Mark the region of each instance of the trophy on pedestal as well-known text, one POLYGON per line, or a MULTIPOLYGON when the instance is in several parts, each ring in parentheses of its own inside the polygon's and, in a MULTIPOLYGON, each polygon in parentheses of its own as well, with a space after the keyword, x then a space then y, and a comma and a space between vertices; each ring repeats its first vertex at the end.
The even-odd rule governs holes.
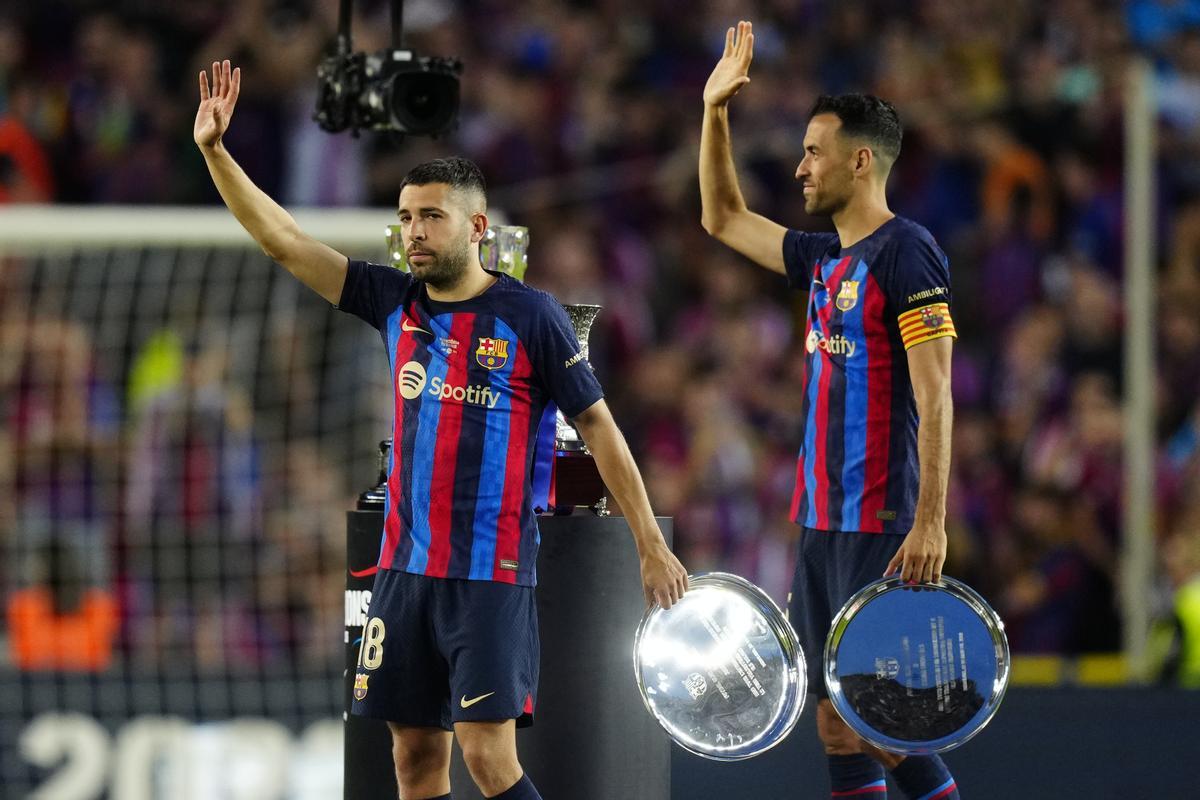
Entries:
MULTIPOLYGON (((534 493, 545 496, 537 502, 537 511, 562 515, 572 513, 576 508, 587 507, 600 516, 608 515, 606 489, 593 459, 576 427, 556 408, 552 453, 540 451, 548 437, 538 436, 539 450, 535 457, 535 490, 541 474, 548 485, 544 491, 534 493)), ((526 254, 530 239, 527 226, 494 225, 488 227, 480 244, 480 261, 485 269, 506 274, 522 282, 528 265, 526 254)), ((584 360, 588 358, 588 335, 602 306, 587 304, 564 304, 581 349, 584 360)), ((387 225, 389 264, 393 267, 409 272, 399 224, 387 225)))
MULTIPOLYGON (((558 410, 555 418, 554 496, 553 509, 556 514, 569 514, 577 507, 588 506, 600 517, 608 514, 606 490, 591 454, 574 424, 558 410)), ((602 306, 589 304, 564 305, 580 345, 583 358, 587 363, 589 348, 588 339, 592 325, 602 306)))

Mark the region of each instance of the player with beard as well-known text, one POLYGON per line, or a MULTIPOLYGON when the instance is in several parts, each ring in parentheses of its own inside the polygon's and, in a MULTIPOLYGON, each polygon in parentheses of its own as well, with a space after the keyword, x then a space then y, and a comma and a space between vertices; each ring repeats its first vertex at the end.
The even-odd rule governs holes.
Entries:
POLYGON ((638 549, 646 600, 669 608, 687 589, 686 571, 666 545, 652 513, 640 475, 562 307, 550 295, 480 266, 479 245, 487 228, 485 186, 477 166, 462 158, 441 159, 415 167, 402 182, 397 213, 411 273, 347 258, 303 233, 289 214, 252 183, 221 144, 240 89, 240 73, 227 62, 213 65, 213 88, 203 72, 194 135, 223 200, 266 253, 325 299, 377 327, 387 348, 395 393, 393 438, 380 555, 356 676, 353 713, 387 719, 393 736, 396 776, 403 799, 448 798, 451 739, 456 735, 471 774, 484 796, 520 800, 540 797, 516 758, 515 726, 531 723, 538 679, 539 645, 533 593, 538 537, 530 490, 537 433, 558 407, 577 424, 605 482, 624 511, 638 549))
POLYGON ((907 798, 958 798, 957 785, 938 756, 903 757, 876 749, 854 734, 833 709, 824 684, 821 660, 832 617, 855 592, 874 579, 898 570, 906 582, 938 581, 946 554, 945 512, 952 413, 950 385, 951 348, 955 334, 947 259, 926 229, 889 211, 885 194, 886 179, 900 152, 902 129, 894 107, 877 97, 858 94, 819 98, 812 110, 795 176, 802 184, 807 214, 831 217, 836 233, 807 233, 788 229, 748 209, 739 188, 731 150, 728 102, 748 82, 754 42, 750 22, 728 30, 724 53, 705 85, 699 168, 704 228, 714 237, 767 268, 785 275, 793 288, 808 292, 801 415, 803 423, 791 517, 802 528, 789 612, 808 660, 809 688, 818 695, 817 728, 828 758, 834 798, 878 798, 886 796, 885 766, 907 798))

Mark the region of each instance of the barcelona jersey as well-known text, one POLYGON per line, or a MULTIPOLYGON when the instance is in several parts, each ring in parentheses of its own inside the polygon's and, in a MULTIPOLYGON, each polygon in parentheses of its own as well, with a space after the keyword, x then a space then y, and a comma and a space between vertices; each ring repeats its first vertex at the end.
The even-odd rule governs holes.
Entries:
POLYGON ((394 392, 394 422, 379 567, 436 577, 495 581, 534 586, 538 533, 533 505, 535 472, 547 468, 535 455, 552 452, 556 407, 572 418, 602 398, 602 389, 585 359, 565 310, 549 295, 503 274, 480 296, 456 303, 430 300, 423 283, 397 269, 351 260, 338 308, 358 316, 379 330, 387 349, 394 392))
POLYGON ((906 218, 894 217, 861 241, 842 249, 837 235, 787 231, 782 251, 790 285, 809 292, 804 341, 803 435, 798 458, 791 516, 797 524, 818 530, 905 533, 912 527, 918 492, 917 413, 905 351, 931 339, 955 337, 948 260, 927 230, 906 218))

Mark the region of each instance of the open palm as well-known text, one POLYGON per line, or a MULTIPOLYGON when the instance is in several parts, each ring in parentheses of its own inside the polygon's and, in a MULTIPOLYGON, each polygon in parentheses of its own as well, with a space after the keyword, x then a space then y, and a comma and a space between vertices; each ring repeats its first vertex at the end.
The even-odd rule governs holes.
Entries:
POLYGON ((212 67, 213 77, 212 90, 210 90, 207 73, 203 71, 199 73, 200 102, 194 125, 194 141, 202 147, 212 147, 217 144, 228 127, 238 98, 240 87, 240 68, 231 70, 230 60, 222 62, 214 62, 212 67))
POLYGON ((736 30, 732 27, 727 30, 724 52, 707 81, 704 89, 703 98, 706 105, 713 106, 725 105, 734 94, 744 85, 749 82, 748 71, 753 55, 753 41, 752 24, 747 21, 739 21, 736 30))

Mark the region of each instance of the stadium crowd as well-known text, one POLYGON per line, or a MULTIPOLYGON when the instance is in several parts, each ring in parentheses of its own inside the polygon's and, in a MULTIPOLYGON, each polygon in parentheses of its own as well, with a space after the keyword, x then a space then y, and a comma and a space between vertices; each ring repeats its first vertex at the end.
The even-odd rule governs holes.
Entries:
MULTIPOLYGON (((325 134, 312 121, 316 62, 337 24, 334 0, 245 0, 213 3, 44 1, 0 12, 0 202, 191 204, 218 202, 189 136, 199 69, 225 57, 243 69, 243 95, 226 144, 262 188, 289 206, 390 206, 401 176, 416 162, 453 151, 478 161, 490 182, 492 205, 533 232, 528 279, 566 301, 605 305, 591 338, 593 360, 643 468, 656 511, 676 518, 677 548, 690 571, 719 568, 749 576, 781 600, 789 583, 795 528, 787 519, 798 439, 798 324, 803 324, 803 298, 788 294, 782 282, 714 243, 700 227, 696 164, 703 83, 734 19, 754 19, 756 42, 752 79, 731 111, 744 191, 752 208, 795 227, 816 229, 826 221, 806 217, 793 177, 809 107, 819 94, 868 90, 894 102, 907 129, 890 190, 892 209, 929 227, 950 257, 959 335, 954 362, 955 423, 947 572, 977 587, 1001 611, 1014 651, 1070 654, 1120 649, 1115 588, 1119 567, 1122 430, 1123 82, 1129 55, 1146 51, 1157 66, 1160 112, 1157 492, 1162 617, 1170 619, 1172 595, 1200 579, 1200 170, 1200 3, 1195 0, 841 0, 717 0, 683 8, 676 0, 582 2, 475 0, 410 0, 405 9, 406 42, 422 54, 456 55, 465 61, 461 125, 442 140, 325 134)), ((301 542, 312 527, 268 507, 277 554, 300 577, 268 591, 295 592, 297 608, 319 604, 305 593, 336 589, 337 574, 306 584, 303 573, 321 560, 301 542)), ((320 454, 296 449, 295 494, 337 504, 364 471, 323 477, 320 454)), ((154 447, 150 433, 117 439, 114 426, 133 425, 135 410, 99 396, 87 439, 92 449, 154 447)), ((37 436, 20 398, 21 359, 0 361, 4 435, 14 441, 37 436)), ((353 27, 356 50, 387 46, 387 2, 358 2, 353 27)), ((24 494, 32 497, 36 466, 4 464, 24 494)), ((127 527, 149 512, 131 490, 120 518, 127 527)), ((250 436, 237 415, 223 407, 224 426, 250 436)))

